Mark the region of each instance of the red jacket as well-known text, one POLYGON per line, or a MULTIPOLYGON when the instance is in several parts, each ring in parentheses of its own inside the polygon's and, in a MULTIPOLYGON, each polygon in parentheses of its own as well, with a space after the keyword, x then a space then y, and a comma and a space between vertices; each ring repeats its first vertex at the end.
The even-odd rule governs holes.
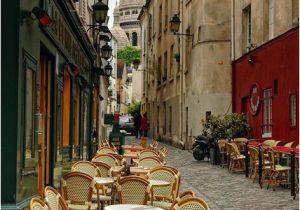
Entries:
POLYGON ((146 116, 143 116, 141 119, 141 123, 140 130, 143 131, 148 131, 148 122, 146 121, 148 121, 146 116))

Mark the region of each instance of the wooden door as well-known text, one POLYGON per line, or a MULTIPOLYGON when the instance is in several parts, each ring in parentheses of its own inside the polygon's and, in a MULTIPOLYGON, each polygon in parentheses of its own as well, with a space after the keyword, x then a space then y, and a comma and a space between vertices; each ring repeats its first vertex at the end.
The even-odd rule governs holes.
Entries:
POLYGON ((46 184, 51 184, 50 176, 52 171, 50 165, 50 150, 51 128, 52 123, 51 120, 51 104, 52 100, 51 95, 51 78, 52 80, 51 74, 52 62, 45 56, 40 56, 40 72, 38 81, 39 87, 38 91, 39 99, 40 126, 41 133, 38 137, 38 150, 39 154, 38 167, 38 191, 41 196, 43 196, 43 190, 46 184))

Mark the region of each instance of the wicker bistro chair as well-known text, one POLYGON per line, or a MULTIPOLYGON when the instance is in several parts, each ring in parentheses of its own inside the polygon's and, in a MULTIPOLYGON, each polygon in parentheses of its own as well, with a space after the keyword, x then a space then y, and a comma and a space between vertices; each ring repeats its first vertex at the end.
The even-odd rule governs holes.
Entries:
POLYGON ((229 170, 231 172, 236 171, 234 170, 239 169, 244 170, 245 166, 244 162, 245 160, 245 156, 240 154, 240 152, 236 144, 235 143, 231 143, 227 145, 231 146, 230 147, 230 151, 231 151, 230 155, 230 159, 229 170))
POLYGON ((192 191, 189 190, 185 191, 181 193, 180 194, 175 200, 172 204, 170 208, 171 209, 179 202, 184 199, 188 198, 195 197, 195 193, 192 191))
POLYGON ((156 151, 148 149, 144 149, 146 150, 142 150, 139 154, 138 152, 138 159, 140 159, 146 157, 150 157, 155 156, 159 157, 159 155, 156 151))
POLYGON ((221 139, 216 143, 218 143, 218 147, 220 152, 220 166, 225 167, 223 166, 227 165, 227 161, 226 154, 227 154, 226 147, 226 143, 229 141, 226 139, 221 139))
POLYGON ((178 197, 179 191, 181 180, 181 175, 177 168, 173 167, 174 166, 164 165, 164 168, 167 168, 171 170, 176 174, 178 178, 176 186, 177 186, 177 189, 175 191, 175 197, 178 197))
POLYGON ((64 174, 61 180, 62 185, 62 195, 63 197, 66 201, 70 210, 84 209, 88 210, 97 209, 99 205, 99 201, 97 198, 97 203, 92 203, 92 199, 93 191, 95 187, 95 180, 90 176, 84 173, 78 172, 70 172, 65 174, 64 174))
POLYGON ((100 176, 100 172, 97 166, 93 163, 89 161, 81 160, 83 161, 78 161, 72 165, 71 171, 75 171, 84 173, 90 175, 92 177, 96 177, 100 176))
POLYGON ((155 157, 147 157, 140 159, 138 162, 138 166, 140 167, 149 168, 149 169, 159 166, 163 165, 162 164, 159 158, 155 157))
POLYGON ((190 198, 186 198, 179 201, 171 210, 209 210, 209 206, 208 206, 207 202, 200 198, 196 197, 192 197, 190 198))
POLYGON ((126 159, 123 158, 123 156, 115 153, 108 153, 111 155, 117 160, 118 164, 118 165, 114 167, 114 170, 112 170, 112 175, 115 176, 120 176, 125 174, 125 172, 127 165, 126 159))
POLYGON ((237 146, 239 150, 240 151, 244 151, 244 146, 248 140, 249 139, 245 138, 241 137, 243 138, 235 138, 233 141, 237 146))
POLYGON ((96 155, 92 160, 92 162, 101 162, 105 163, 111 167, 118 166, 118 162, 115 157, 109 154, 98 154, 100 155, 96 155))
POLYGON ((150 196, 151 192, 151 187, 148 181, 145 179, 141 177, 135 176, 125 176, 127 177, 122 177, 117 184, 116 189, 117 187, 119 202, 121 204, 135 204, 146 205, 149 198, 152 204, 152 199, 151 201, 152 196, 150 196))
POLYGON ((176 173, 172 170, 163 166, 159 166, 152 169, 150 171, 147 175, 149 179, 160 180, 165 181, 170 183, 170 185, 166 186, 153 186, 153 206, 159 207, 165 209, 169 209, 174 201, 175 201, 178 188, 178 179, 179 179, 176 173))
POLYGON ((117 153, 116 149, 113 148, 109 146, 103 146, 99 148, 97 152, 97 155, 111 153, 117 153))
POLYGON ((29 210, 51 210, 47 204, 39 198, 35 197, 36 198, 32 198, 31 201, 30 199, 29 210))
POLYGON ((93 165, 94 163, 98 168, 100 173, 100 177, 111 177, 112 175, 111 168, 112 167, 107 164, 103 162, 93 161, 93 165))
POLYGON ((266 140, 262 143, 266 146, 271 146, 269 147, 276 146, 282 141, 274 140, 266 140))
POLYGON ((44 190, 45 200, 48 205, 51 209, 52 210, 69 210, 68 206, 66 202, 62 197, 57 190, 50 186, 46 186, 44 190))
POLYGON ((278 164, 276 164, 275 155, 275 154, 271 148, 268 152, 269 156, 270 166, 271 170, 270 175, 270 183, 273 188, 274 191, 275 189, 275 187, 280 185, 281 184, 287 184, 288 182, 288 175, 290 171, 291 168, 288 166, 282 166, 278 164))

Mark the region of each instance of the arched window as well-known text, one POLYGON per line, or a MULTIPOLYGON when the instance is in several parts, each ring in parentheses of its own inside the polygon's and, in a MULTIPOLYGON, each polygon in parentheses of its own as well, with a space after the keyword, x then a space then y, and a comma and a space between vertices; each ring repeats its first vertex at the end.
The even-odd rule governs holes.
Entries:
POLYGON ((137 46, 137 40, 138 42, 137 34, 138 33, 134 32, 132 34, 132 46, 137 46))
POLYGON ((126 37, 127 35, 128 40, 130 40, 129 34, 130 33, 126 32, 126 37))

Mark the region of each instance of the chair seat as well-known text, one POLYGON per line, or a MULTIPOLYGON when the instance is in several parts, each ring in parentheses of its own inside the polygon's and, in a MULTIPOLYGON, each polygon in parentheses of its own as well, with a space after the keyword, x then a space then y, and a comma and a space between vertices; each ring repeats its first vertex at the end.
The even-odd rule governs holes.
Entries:
MULTIPOLYGON (((72 210, 87 210, 89 209, 89 205, 85 205, 73 204, 68 204, 69 209, 72 210)), ((91 208, 91 210, 98 209, 98 204, 96 203, 92 203, 91 208)))
POLYGON ((112 166, 112 171, 115 172, 119 173, 120 172, 123 170, 124 170, 124 166, 114 166, 113 168, 112 166))
MULTIPOLYGON (((271 163, 269 161, 265 161, 265 165, 269 165, 271 163)), ((259 161, 255 161, 257 162, 254 164, 259 165, 259 161)))
MULTIPOLYGON (((172 203, 165 201, 153 201, 152 207, 153 206, 158 207, 166 210, 170 209, 171 205, 172 205, 172 203)), ((149 201, 148 200, 147 205, 151 205, 151 202, 149 201)))
POLYGON ((245 156, 243 155, 239 155, 235 157, 232 158, 236 160, 241 159, 245 159, 245 156))
POLYGON ((275 166, 275 171, 286 171, 292 169, 288 166, 275 165, 277 166, 275 166))
MULTIPOLYGON (((108 201, 112 200, 111 196, 107 195, 99 195, 99 200, 102 201, 108 201)), ((94 201, 97 200, 97 196, 95 193, 92 197, 93 202, 94 201)))

